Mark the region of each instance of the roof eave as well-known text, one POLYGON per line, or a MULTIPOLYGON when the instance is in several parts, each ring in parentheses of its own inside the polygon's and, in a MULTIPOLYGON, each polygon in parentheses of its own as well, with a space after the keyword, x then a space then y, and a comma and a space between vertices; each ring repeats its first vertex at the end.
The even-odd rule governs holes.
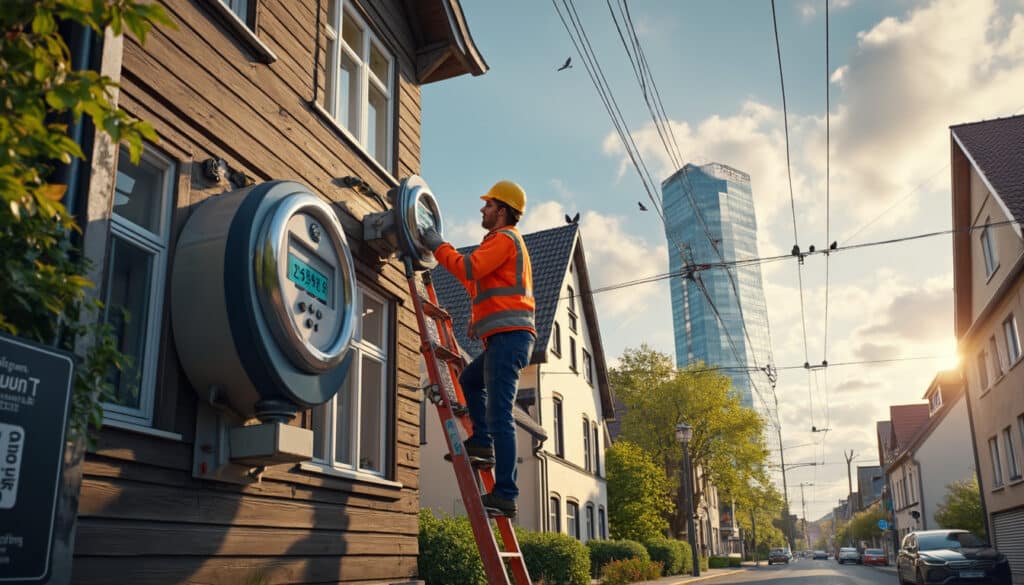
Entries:
MULTIPOLYGON (((434 6, 441 9, 432 12, 444 16, 445 37, 430 43, 423 39, 417 48, 416 61, 417 81, 423 85, 467 74, 478 76, 487 72, 489 68, 476 46, 469 29, 459 0, 433 0, 434 6)), ((418 13, 421 15, 431 12, 425 10, 418 13)), ((423 0, 424 5, 431 4, 423 0)), ((437 20, 443 16, 434 16, 437 20)))

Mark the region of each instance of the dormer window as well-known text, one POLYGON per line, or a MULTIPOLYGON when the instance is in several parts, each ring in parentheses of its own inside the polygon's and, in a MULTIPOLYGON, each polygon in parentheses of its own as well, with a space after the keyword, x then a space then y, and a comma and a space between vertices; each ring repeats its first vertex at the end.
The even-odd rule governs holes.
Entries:
POLYGON ((941 408, 942 404, 942 399, 941 390, 937 389, 936 390, 929 399, 929 414, 933 415, 941 408))

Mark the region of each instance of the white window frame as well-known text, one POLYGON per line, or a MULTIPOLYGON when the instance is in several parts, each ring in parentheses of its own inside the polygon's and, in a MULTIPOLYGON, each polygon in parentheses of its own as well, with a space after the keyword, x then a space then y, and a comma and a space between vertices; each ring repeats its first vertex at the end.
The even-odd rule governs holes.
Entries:
POLYGON ((579 503, 573 500, 568 500, 567 499, 565 517, 566 532, 569 536, 581 541, 579 515, 580 517, 580 508, 579 503))
POLYGON ((584 347, 582 350, 582 363, 584 378, 589 385, 593 386, 593 375, 592 356, 584 347))
POLYGON ((592 502, 588 502, 585 506, 585 523, 586 537, 587 541, 596 539, 596 520, 595 507, 592 502))
POLYGON ((561 358, 562 353, 561 332, 560 324, 554 320, 552 328, 552 353, 561 358))
POLYGON ((548 520, 549 524, 548 530, 551 532, 560 533, 562 532, 561 527, 561 498, 556 494, 551 494, 549 497, 549 516, 548 520))
POLYGON ((1018 459, 1017 452, 1013 444, 1013 435, 1011 427, 1008 426, 1003 429, 1002 433, 1005 446, 1005 452, 1007 464, 1008 478, 1011 482, 1021 479, 1021 467, 1018 459))
MULTIPOLYGON (((146 143, 140 159, 161 169, 160 217, 157 228, 160 233, 155 233, 119 215, 113 205, 116 194, 111 200, 111 224, 107 250, 112 250, 115 237, 153 257, 150 279, 150 297, 147 304, 147 329, 144 336, 143 356, 133 356, 141 375, 139 383, 139 407, 130 407, 114 403, 103 403, 103 422, 124 423, 146 427, 152 426, 156 391, 157 372, 162 325, 162 312, 164 305, 164 291, 169 253, 171 215, 173 211, 176 166, 173 160, 146 143)), ((107 299, 113 259, 107 263, 103 276, 104 287, 103 298, 107 299)), ((121 145, 117 156, 129 156, 127 146, 121 145)), ((103 318, 107 319, 109 308, 105 306, 103 318)))
POLYGON ((606 510, 604 506, 598 506, 598 539, 607 539, 608 532, 607 525, 607 515, 606 510))
POLYGON ((991 223, 991 217, 986 217, 984 224, 987 226, 982 229, 980 236, 980 240, 986 273, 986 278, 991 277, 999 267, 998 255, 994 240, 992 237, 992 229, 987 225, 991 223))
POLYGON ((1004 373, 1004 363, 1000 358, 1000 353, 995 335, 991 335, 989 339, 988 347, 989 359, 989 372, 990 378, 993 382, 1001 378, 1004 373))
POLYGON ((976 366, 978 373, 980 391, 984 392, 990 387, 989 372, 988 373, 989 364, 986 350, 982 349, 977 355, 976 362, 976 366))
POLYGON ((942 407, 942 397, 941 390, 936 390, 936 392, 931 396, 929 400, 930 408, 930 414, 933 414, 937 411, 942 407))
POLYGON ((1003 327, 1004 339, 1007 345, 1007 351, 1008 367, 1011 367, 1019 361, 1021 357, 1021 349, 1018 329, 1015 315, 1011 314, 1003 322, 1003 327))
POLYGON ((576 304, 576 294, 574 289, 571 285, 567 287, 568 304, 569 326, 571 332, 578 332, 578 318, 576 304))
POLYGON ((564 403, 562 399, 556 396, 553 400, 553 415, 552 420, 553 424, 554 454, 559 457, 565 457, 564 426, 564 403))
POLYGON ((389 416, 391 403, 391 379, 392 359, 389 350, 394 332, 391 326, 391 303, 385 298, 359 285, 356 299, 359 316, 363 315, 364 298, 370 297, 382 307, 381 321, 383 336, 381 347, 364 340, 363 321, 361 316, 350 349, 352 353, 348 379, 345 383, 352 394, 351 420, 357 423, 348 429, 352 452, 352 463, 347 464, 336 460, 338 395, 334 396, 328 403, 316 408, 325 408, 324 433, 319 437, 314 436, 314 441, 319 441, 323 457, 312 458, 312 464, 320 469, 340 471, 345 476, 387 479, 391 466, 387 441, 390 434, 389 416), (382 363, 382 384, 379 394, 381 402, 378 406, 380 412, 378 446, 381 459, 379 469, 363 468, 360 463, 362 450, 361 439, 361 425, 363 421, 362 386, 362 357, 368 357, 382 363))
POLYGON ((575 337, 569 335, 569 366, 572 371, 578 373, 577 348, 575 337))
POLYGON ((993 476, 993 488, 998 488, 1004 485, 998 441, 997 437, 993 436, 988 441, 989 445, 993 476))
POLYGON ((250 2, 254 3, 259 0, 218 0, 243 22, 247 27, 252 28, 252 24, 250 21, 250 2))
POLYGON ((587 416, 584 415, 582 420, 583 428, 583 445, 584 465, 584 469, 589 472, 592 471, 592 466, 590 428, 590 422, 587 416))
POLYGON ((368 156, 390 174, 394 166, 395 123, 396 100, 395 81, 396 60, 392 51, 376 35, 348 0, 332 0, 328 22, 324 25, 328 46, 325 109, 338 128, 368 156), (369 149, 369 130, 368 126, 369 92, 371 84, 384 94, 387 101, 386 115, 386 142, 384 146, 385 160, 380 160, 369 149), (348 128, 348 120, 339 119, 340 81, 341 77, 338 73, 343 53, 356 64, 358 101, 356 117, 358 128, 348 128), (344 18, 350 18, 363 33, 362 47, 349 47, 345 42, 342 34, 344 18), (372 46, 376 46, 388 63, 387 80, 381 80, 370 69, 369 63, 372 46))

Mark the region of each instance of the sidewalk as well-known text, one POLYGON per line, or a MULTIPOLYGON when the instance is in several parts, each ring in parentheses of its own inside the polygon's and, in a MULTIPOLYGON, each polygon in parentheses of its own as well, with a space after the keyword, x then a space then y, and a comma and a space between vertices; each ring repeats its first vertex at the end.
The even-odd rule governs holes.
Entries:
MULTIPOLYGON (((701 570, 701 577, 695 577, 688 575, 676 575, 664 577, 657 580, 638 582, 632 585, 676 585, 694 583, 713 578, 720 577, 745 571, 748 567, 748 563, 744 563, 743 568, 733 568, 713 569, 701 570)), ((754 567, 751 561, 749 568, 754 567)))

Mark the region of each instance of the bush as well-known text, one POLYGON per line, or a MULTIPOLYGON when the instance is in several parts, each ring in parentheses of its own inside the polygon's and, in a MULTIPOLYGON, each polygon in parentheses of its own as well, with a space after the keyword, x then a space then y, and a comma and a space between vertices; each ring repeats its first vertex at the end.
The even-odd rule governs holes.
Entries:
POLYGON ((705 571, 709 569, 709 559, 706 557, 701 556, 703 557, 699 557, 700 565, 702 571, 705 571))
POLYGON ((430 510, 425 508, 420 511, 418 540, 419 546, 418 569, 420 578, 428 585, 448 585, 456 583, 470 585, 487 585, 480 554, 477 548, 469 522, 465 517, 451 517, 435 518, 430 510))
POLYGON ((547 585, 590 585, 590 558, 587 548, 579 541, 565 534, 535 532, 518 528, 517 535, 532 582, 538 583, 542 581, 547 585))
POLYGON ((611 561, 603 566, 600 581, 601 585, 625 585, 631 583, 656 579, 662 575, 662 564, 658 562, 636 558, 611 561))
POLYGON ((637 559, 644 561, 650 561, 650 556, 647 550, 641 543, 631 540, 621 539, 623 540, 589 540, 586 545, 589 550, 591 567, 591 574, 595 576, 600 575, 603 567, 609 562, 618 560, 637 559))
POLYGON ((737 556, 728 556, 728 566, 731 568, 737 568, 742 566, 742 559, 737 556))
POLYGON ((708 559, 708 564, 710 568, 727 568, 729 565, 729 558, 727 557, 713 556, 708 559))
POLYGON ((691 550, 687 542, 661 537, 648 540, 645 544, 651 560, 663 563, 663 574, 667 576, 681 574, 691 569, 691 550))

